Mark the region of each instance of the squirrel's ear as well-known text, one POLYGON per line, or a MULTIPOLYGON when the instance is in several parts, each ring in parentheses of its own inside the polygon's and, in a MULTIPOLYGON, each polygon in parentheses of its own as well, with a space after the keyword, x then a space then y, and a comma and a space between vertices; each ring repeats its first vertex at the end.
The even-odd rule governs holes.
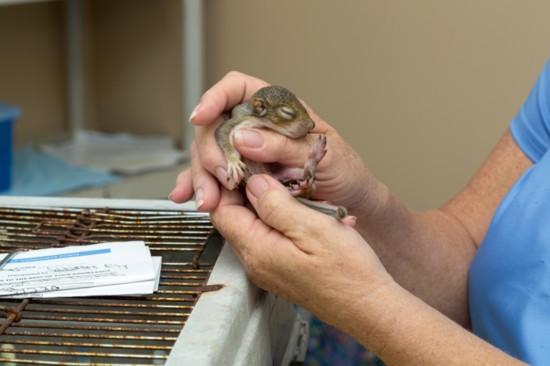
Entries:
POLYGON ((259 116, 263 116, 266 114, 267 110, 264 100, 259 98, 253 98, 251 101, 251 106, 252 104, 254 114, 259 116))

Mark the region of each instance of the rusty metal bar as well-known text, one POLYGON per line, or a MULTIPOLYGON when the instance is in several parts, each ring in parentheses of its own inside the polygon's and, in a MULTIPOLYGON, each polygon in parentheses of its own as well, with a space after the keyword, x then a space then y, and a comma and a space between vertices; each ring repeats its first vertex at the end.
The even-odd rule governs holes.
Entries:
POLYGON ((45 248, 55 246, 91 244, 106 241, 144 240, 154 255, 161 255, 163 259, 159 289, 157 293, 146 296, 103 297, 60 299, 0 299, 0 364, 65 365, 69 366, 90 365, 163 364, 196 302, 204 290, 217 290, 205 286, 217 254, 216 250, 210 258, 203 258, 207 244, 212 241, 214 231, 207 214, 190 211, 108 209, 0 207, 0 252, 45 248))

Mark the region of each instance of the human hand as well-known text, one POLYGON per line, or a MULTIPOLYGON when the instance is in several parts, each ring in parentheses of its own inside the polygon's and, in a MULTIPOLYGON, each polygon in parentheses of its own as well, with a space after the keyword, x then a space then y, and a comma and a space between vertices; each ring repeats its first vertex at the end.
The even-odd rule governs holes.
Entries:
MULTIPOLYGON (((181 173, 178 177, 176 186, 169 197, 176 202, 183 202, 191 198, 194 191, 198 209, 204 211, 211 211, 218 205, 220 197, 220 185, 227 185, 226 160, 214 137, 214 131, 226 118, 224 114, 237 104, 249 99, 257 90, 268 84, 264 81, 236 72, 227 75, 203 95, 200 103, 191 117, 191 121, 196 127, 196 138, 191 148, 191 168, 181 173)), ((313 199, 328 201, 347 208, 351 215, 358 216, 357 208, 366 208, 365 201, 372 196, 369 193, 376 181, 359 157, 349 145, 345 143, 335 130, 322 120, 306 105, 306 109, 317 125, 311 132, 327 135, 327 154, 317 168, 316 179, 316 189, 313 199)), ((242 156, 254 161, 269 163, 275 162, 287 167, 302 167, 307 156, 312 137, 301 139, 290 139, 272 131, 255 129, 243 129, 235 134, 234 144, 242 156)))
POLYGON ((375 294, 380 288, 393 284, 392 280, 370 247, 359 234, 351 227, 299 204, 279 182, 267 175, 255 175, 248 180, 246 191, 247 197, 257 213, 243 206, 243 196, 235 191, 222 190, 220 203, 210 216, 215 226, 228 241, 250 278, 257 286, 279 295, 307 309, 324 321, 346 330, 357 314, 346 314, 350 301, 362 301, 367 297, 375 294), (235 217, 240 218, 237 226, 235 217))

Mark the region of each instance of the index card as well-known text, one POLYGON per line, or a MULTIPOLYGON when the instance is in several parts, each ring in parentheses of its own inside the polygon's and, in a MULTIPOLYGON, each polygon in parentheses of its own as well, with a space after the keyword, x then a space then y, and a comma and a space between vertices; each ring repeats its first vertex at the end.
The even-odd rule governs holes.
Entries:
POLYGON ((19 253, 8 261, 0 271, 0 297, 13 296, 21 297, 65 290, 80 289, 132 283, 145 283, 149 281, 155 282, 160 272, 155 267, 149 250, 142 241, 132 241, 130 242, 116 242, 79 246, 72 246, 60 248, 50 248, 19 253))

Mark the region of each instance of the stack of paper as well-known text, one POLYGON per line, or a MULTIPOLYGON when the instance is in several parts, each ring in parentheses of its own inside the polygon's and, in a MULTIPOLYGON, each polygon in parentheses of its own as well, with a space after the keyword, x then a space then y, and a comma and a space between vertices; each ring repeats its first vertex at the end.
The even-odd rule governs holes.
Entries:
MULTIPOLYGON (((148 247, 141 241, 130 242, 115 242, 81 246, 45 249, 21 252, 9 259, 0 270, 0 297, 60 297, 150 294, 157 290, 160 276, 161 257, 152 257, 148 247)), ((1 258, 7 254, 0 254, 1 258)))

